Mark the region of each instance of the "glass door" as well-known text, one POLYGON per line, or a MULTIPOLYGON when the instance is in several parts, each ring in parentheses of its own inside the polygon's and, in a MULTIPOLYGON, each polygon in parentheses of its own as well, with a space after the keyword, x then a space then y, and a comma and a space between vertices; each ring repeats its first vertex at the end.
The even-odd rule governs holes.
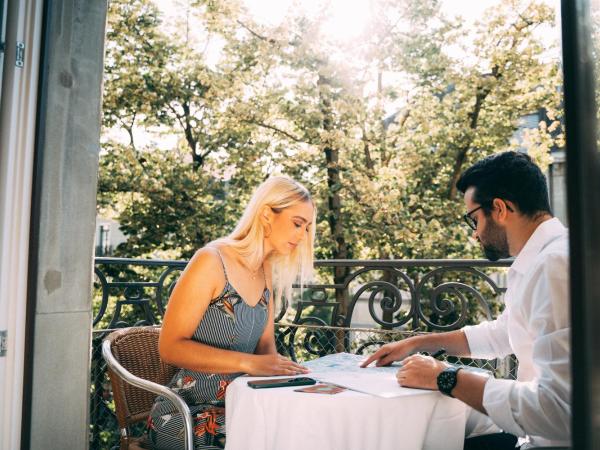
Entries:
POLYGON ((562 26, 567 172, 568 211, 570 234, 570 266, 572 335, 572 429, 573 449, 589 450, 600 448, 600 357, 597 344, 600 340, 600 282, 600 188, 600 154, 598 150, 598 112, 600 64, 599 60, 600 34, 599 28, 600 0, 562 0, 562 26))
POLYGON ((2 84, 3 76, 4 58, 6 50, 5 35, 6 37, 6 22, 7 4, 8 2, 4 0, 0 0, 0 105, 2 98, 2 84))

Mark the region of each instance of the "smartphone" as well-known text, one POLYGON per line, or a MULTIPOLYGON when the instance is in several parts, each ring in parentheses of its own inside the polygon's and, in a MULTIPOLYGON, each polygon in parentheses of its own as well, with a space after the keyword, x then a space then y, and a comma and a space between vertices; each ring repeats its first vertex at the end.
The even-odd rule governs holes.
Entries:
POLYGON ((289 378, 269 379, 253 380, 255 381, 248 381, 248 386, 255 389, 294 386, 312 385, 316 384, 316 380, 308 377, 293 377, 289 378))

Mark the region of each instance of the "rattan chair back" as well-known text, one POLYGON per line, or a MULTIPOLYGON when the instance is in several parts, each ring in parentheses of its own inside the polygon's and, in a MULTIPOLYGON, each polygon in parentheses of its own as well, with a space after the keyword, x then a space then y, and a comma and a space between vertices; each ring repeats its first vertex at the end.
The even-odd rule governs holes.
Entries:
MULTIPOLYGON (((111 353, 124 368, 138 377, 163 385, 171 381, 177 369, 173 366, 165 363, 160 359, 158 348, 160 329, 153 327, 133 327, 119 330, 112 333, 106 338, 111 344, 111 353)), ((147 419, 156 397, 154 393, 133 386, 125 382, 109 368, 109 373, 112 386, 117 418, 120 429, 127 428, 132 424, 147 419)))

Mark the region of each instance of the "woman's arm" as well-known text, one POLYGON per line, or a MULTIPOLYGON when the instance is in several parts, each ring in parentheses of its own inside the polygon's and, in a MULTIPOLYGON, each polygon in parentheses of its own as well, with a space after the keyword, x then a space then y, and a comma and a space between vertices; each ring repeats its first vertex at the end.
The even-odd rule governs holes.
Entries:
POLYGON ((161 358, 166 362, 175 366, 201 372, 214 373, 236 373, 241 372, 257 375, 290 375, 302 371, 301 366, 276 354, 256 355, 221 349, 197 342, 191 339, 210 302, 220 291, 225 283, 222 266, 218 255, 211 249, 204 248, 196 253, 180 277, 171 295, 164 318, 159 341, 159 350, 161 358))

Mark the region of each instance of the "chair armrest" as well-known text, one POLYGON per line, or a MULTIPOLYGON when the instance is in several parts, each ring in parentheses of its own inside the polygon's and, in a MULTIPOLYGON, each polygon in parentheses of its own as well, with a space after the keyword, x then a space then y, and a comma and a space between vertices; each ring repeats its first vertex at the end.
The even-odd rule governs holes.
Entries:
POLYGON ((168 388, 160 384, 143 379, 134 375, 123 367, 112 354, 110 341, 104 340, 102 344, 102 355, 107 364, 117 375, 130 384, 134 386, 154 393, 158 395, 162 395, 170 400, 181 415, 183 419, 185 434, 184 438, 185 450, 193 450, 193 432, 191 412, 188 406, 180 396, 168 388))

